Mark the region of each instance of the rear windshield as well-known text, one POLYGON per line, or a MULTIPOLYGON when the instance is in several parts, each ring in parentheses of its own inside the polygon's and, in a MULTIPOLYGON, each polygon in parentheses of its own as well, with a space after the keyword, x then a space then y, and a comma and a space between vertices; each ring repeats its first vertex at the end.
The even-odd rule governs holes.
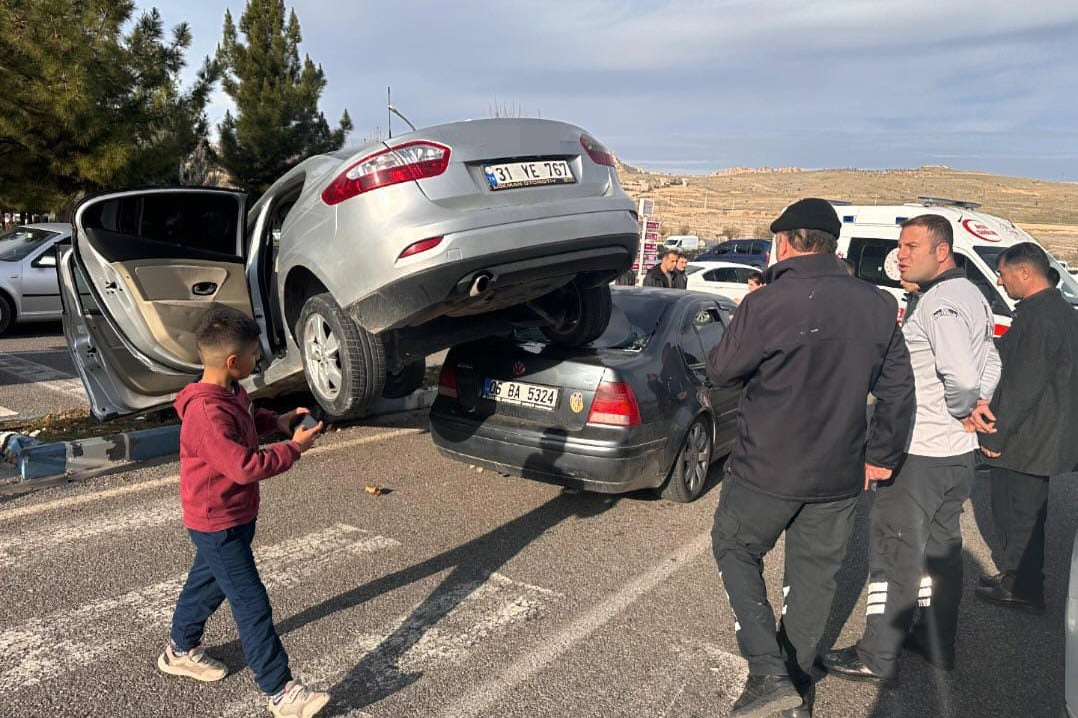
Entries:
MULTIPOLYGON (((1073 305, 1078 306, 1078 280, 1063 267, 1058 262, 1052 255, 1048 254, 1050 266, 1056 269, 1060 276, 1058 287, 1066 300, 1073 305)), ((990 247, 977 246, 973 247, 977 253, 993 271, 997 268, 999 257, 1007 248, 994 246, 990 247)))
MULTIPOLYGON (((586 346, 595 349, 610 349, 641 350, 646 347, 671 303, 645 293, 617 291, 612 291, 613 299, 612 315, 606 330, 601 336, 586 346)), ((546 343, 547 339, 537 327, 518 331, 514 334, 518 340, 523 341, 546 343)))
POLYGON ((17 227, 0 235, 0 261, 6 261, 13 262, 21 260, 40 247, 51 238, 57 236, 58 233, 36 228, 17 227))

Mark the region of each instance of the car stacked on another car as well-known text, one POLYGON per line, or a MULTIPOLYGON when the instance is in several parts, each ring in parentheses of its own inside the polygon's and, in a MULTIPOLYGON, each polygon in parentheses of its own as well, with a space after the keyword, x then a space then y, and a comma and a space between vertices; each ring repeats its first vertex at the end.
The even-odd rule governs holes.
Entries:
POLYGON ((249 211, 243 193, 207 188, 166 188, 111 192, 85 199, 75 210, 73 249, 60 262, 65 298, 65 332, 97 417, 105 418, 162 405, 200 370, 191 332, 201 315, 212 304, 227 304, 254 317, 263 328, 263 362, 249 383, 256 394, 278 393, 305 381, 328 419, 358 416, 378 396, 403 396, 418 388, 424 376, 426 356, 456 343, 509 332, 518 327, 536 327, 553 341, 569 345, 585 344, 604 332, 611 310, 609 282, 629 268, 638 249, 638 229, 633 204, 621 188, 610 152, 582 129, 566 123, 531 119, 495 119, 442 125, 305 160, 274 183, 249 211))
POLYGON ((37 223, 18 226, 0 234, 0 319, 0 335, 16 323, 55 320, 61 317, 61 303, 57 279, 55 245, 71 236, 71 225, 63 223, 37 223))
POLYGON ((740 389, 714 387, 707 377, 706 360, 724 333, 733 303, 720 297, 688 291, 617 286, 613 292, 613 314, 605 333, 584 347, 558 347, 534 332, 456 346, 447 355, 439 382, 439 394, 431 410, 431 432, 436 447, 447 457, 525 478, 594 491, 610 493, 653 488, 672 501, 691 502, 704 490, 711 460, 728 452, 736 434, 736 410, 740 389))

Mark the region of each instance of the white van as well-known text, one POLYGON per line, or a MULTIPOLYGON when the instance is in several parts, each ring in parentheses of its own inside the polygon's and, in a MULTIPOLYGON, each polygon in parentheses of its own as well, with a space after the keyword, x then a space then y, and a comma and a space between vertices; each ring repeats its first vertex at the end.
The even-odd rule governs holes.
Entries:
MULTIPOLYGON (((838 245, 838 256, 848 258, 853 264, 856 276, 891 291, 899 301, 899 318, 904 314, 906 296, 898 283, 897 242, 903 221, 922 214, 937 214, 951 220, 954 237, 954 251, 957 264, 986 297, 995 315, 997 336, 1002 335, 1010 325, 1014 303, 996 283, 996 266, 999 255, 1010 246, 1035 239, 1009 221, 977 211, 978 203, 923 196, 916 202, 899 205, 854 205, 832 202, 842 224, 838 245)), ((1078 309, 1078 281, 1049 253, 1049 261, 1060 274, 1060 288, 1065 298, 1078 309)))
POLYGON ((706 243, 696 235, 672 235, 667 237, 664 243, 664 248, 680 251, 697 251, 705 248, 706 243))

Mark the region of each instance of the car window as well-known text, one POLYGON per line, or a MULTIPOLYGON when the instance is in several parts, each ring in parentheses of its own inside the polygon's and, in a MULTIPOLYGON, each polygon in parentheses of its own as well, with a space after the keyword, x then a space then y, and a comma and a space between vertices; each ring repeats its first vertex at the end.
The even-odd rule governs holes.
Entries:
POLYGON ((706 363, 708 354, 720 340, 725 329, 720 308, 712 303, 696 305, 690 312, 690 317, 681 333, 679 341, 686 366, 696 379, 702 383, 707 381, 706 363))
POLYGON ((58 233, 37 228, 17 227, 0 235, 0 261, 7 261, 11 262, 20 261, 36 250, 51 238, 56 237, 58 233))
POLYGON ((895 288, 900 288, 900 283, 887 277, 884 266, 886 258, 891 251, 897 248, 897 240, 866 238, 853 238, 850 243, 847 258, 854 264, 855 275, 859 278, 877 285, 895 288))
POLYGON ((239 200, 233 195, 222 193, 161 192, 118 197, 99 202, 87 208, 82 218, 82 228, 89 230, 99 229, 163 243, 233 256, 237 254, 237 224, 240 214, 239 200))
POLYGON ((721 310, 718 306, 711 305, 697 312, 692 325, 700 338, 706 354, 710 352, 720 341, 725 331, 721 310))
MULTIPOLYGON (((686 276, 694 274, 703 271, 705 268, 699 265, 687 264, 685 271, 686 276)), ((706 279, 708 275, 701 275, 706 279)))
POLYGON ((736 269, 730 268, 721 268, 715 270, 715 276, 713 281, 717 281, 734 283, 738 283, 738 274, 736 269))
POLYGON ((736 275, 737 277, 736 281, 739 283, 747 283, 749 277, 759 271, 751 268, 746 268, 744 269, 739 269, 735 270, 736 275))
POLYGON ((733 252, 734 250, 733 244, 730 242, 723 242, 717 246, 714 250, 717 253, 726 253, 733 252))
POLYGON ((994 314, 1011 317, 1012 313, 1000 295, 993 280, 989 280, 981 270, 963 254, 956 252, 955 257, 956 265, 965 272, 966 276, 981 292, 989 304, 994 314))

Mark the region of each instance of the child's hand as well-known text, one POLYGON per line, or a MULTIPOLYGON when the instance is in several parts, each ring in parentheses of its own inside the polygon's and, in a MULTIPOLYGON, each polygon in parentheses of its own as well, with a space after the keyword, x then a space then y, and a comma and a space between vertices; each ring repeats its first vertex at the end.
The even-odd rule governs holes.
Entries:
POLYGON ((316 425, 308 429, 299 424, 296 429, 293 435, 293 439, 299 446, 301 453, 307 451, 312 447, 317 436, 323 428, 323 422, 319 421, 316 425))

